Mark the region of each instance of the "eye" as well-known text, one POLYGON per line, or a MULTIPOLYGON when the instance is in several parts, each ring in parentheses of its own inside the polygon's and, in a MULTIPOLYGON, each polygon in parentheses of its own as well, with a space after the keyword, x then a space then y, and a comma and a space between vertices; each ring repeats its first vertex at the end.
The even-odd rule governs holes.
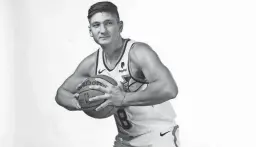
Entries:
POLYGON ((107 20, 106 25, 112 25, 114 23, 112 21, 108 21, 107 20))
POLYGON ((100 24, 92 24, 92 27, 96 28, 100 26, 100 24))

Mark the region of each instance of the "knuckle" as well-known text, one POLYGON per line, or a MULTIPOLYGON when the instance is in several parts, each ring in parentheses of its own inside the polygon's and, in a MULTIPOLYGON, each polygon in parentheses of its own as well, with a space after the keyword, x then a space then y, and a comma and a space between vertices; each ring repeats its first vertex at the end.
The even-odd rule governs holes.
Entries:
POLYGON ((111 98, 113 96, 109 93, 105 93, 106 97, 111 98))
POLYGON ((106 89, 106 92, 110 94, 112 94, 114 92, 110 89, 106 89))

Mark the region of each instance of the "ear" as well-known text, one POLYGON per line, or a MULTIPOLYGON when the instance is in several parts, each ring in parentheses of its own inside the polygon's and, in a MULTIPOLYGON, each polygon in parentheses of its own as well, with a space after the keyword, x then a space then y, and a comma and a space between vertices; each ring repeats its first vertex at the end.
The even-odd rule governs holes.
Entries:
POLYGON ((93 37, 93 34, 92 34, 90 26, 88 26, 90 36, 93 37))
POLYGON ((119 31, 122 32, 123 30, 123 21, 119 21, 119 31))

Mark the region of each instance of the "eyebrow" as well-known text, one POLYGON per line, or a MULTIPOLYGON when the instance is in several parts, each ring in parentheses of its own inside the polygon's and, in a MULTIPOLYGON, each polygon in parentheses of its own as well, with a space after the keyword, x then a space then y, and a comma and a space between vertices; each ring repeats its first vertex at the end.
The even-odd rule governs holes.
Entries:
MULTIPOLYGON (((107 19, 103 21, 104 22, 114 21, 114 19, 107 19)), ((100 23, 102 23, 98 21, 93 21, 95 22, 91 22, 91 24, 100 23)))

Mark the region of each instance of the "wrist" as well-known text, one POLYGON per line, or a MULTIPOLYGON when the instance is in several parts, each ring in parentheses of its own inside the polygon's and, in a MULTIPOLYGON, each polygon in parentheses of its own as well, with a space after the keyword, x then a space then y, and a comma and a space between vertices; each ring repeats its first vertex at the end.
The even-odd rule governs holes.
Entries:
POLYGON ((124 91, 123 95, 123 99, 121 103, 121 106, 126 106, 126 93, 124 91))

